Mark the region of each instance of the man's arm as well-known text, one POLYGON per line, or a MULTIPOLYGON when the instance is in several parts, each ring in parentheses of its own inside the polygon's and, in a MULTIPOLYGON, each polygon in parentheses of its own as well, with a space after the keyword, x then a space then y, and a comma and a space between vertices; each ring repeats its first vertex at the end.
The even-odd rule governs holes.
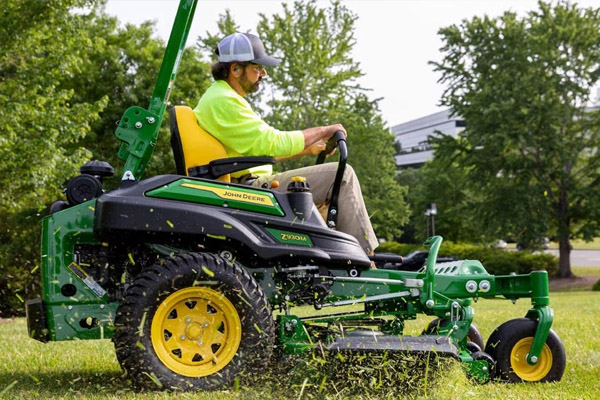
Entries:
MULTIPOLYGON (((321 152, 326 149, 326 143, 322 140, 320 140, 306 148, 302 151, 292 156, 284 157, 274 157, 279 162, 280 162, 301 157, 309 155, 317 155, 321 152)), ((331 154, 335 153, 335 148, 334 150, 331 154)))
MULTIPOLYGON (((318 155, 321 151, 325 150, 327 141, 338 131, 342 131, 346 135, 345 128, 340 124, 334 124, 334 125, 314 127, 305 129, 302 132, 304 136, 305 146, 303 151, 292 156, 286 157, 275 157, 278 162, 284 161, 308 155, 318 155)), ((334 151, 330 153, 333 154, 335 150, 334 151)))
POLYGON ((302 131, 304 135, 305 145, 305 149, 309 148, 312 145, 320 141, 326 142, 338 131, 342 131, 346 136, 347 134, 345 128, 340 124, 334 124, 334 125, 314 127, 312 128, 308 128, 302 131))

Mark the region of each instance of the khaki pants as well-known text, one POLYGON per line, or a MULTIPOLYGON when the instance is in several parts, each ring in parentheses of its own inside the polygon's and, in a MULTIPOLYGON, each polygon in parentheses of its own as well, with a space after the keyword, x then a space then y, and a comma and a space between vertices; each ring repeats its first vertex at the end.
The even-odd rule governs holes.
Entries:
MULTIPOLYGON (((338 205, 338 213, 337 230, 349 234, 355 237, 368 255, 378 246, 378 241, 373 230, 364 202, 359 182, 352 167, 347 164, 340 189, 338 205)), ((279 181, 279 187, 273 190, 285 193, 292 177, 297 176, 305 177, 311 189, 314 201, 317 205, 329 201, 337 169, 338 163, 325 163, 283 172, 269 176, 260 177, 253 182, 252 186, 259 187, 274 180, 279 181)))

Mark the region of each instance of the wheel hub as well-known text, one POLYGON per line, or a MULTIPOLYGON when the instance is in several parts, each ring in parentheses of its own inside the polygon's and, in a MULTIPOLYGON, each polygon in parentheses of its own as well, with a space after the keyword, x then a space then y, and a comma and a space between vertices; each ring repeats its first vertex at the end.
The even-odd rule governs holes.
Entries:
POLYGON ((536 365, 530 365, 527 361, 527 356, 533 341, 533 337, 528 337, 520 340, 516 343, 511 352, 511 364, 514 372, 523 380, 532 382, 539 381, 545 377, 549 372, 552 366, 553 357, 550 348, 545 343, 536 365))
POLYGON ((196 341, 203 336, 204 332, 204 328, 203 325, 197 322, 192 322, 187 325, 185 329, 186 337, 192 341, 196 341))
POLYGON ((152 344, 157 355, 163 364, 176 373, 190 377, 201 377, 213 374, 227 366, 237 352, 241 341, 241 321, 234 306, 225 295, 210 288, 200 287, 192 287, 179 290, 164 299, 157 309, 152 320, 151 331, 152 344))

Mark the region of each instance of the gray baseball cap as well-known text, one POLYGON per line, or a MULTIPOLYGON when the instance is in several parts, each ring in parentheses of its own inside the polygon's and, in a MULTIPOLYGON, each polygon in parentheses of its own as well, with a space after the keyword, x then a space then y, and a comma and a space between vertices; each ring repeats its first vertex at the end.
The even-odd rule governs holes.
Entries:
POLYGON ((221 40, 216 50, 219 62, 250 62, 267 66, 275 66, 281 63, 279 59, 267 55, 262 41, 255 35, 248 33, 234 33, 221 40))

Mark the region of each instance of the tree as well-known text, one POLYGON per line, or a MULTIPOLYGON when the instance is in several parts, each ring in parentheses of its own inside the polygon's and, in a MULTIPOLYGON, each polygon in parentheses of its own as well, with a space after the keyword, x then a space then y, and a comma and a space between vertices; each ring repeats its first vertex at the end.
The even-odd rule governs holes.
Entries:
POLYGON ((405 235, 401 238, 401 242, 415 242, 420 243, 427 239, 426 227, 427 223, 424 213, 430 203, 436 203, 438 212, 435 218, 435 233, 441 235, 446 239, 454 242, 471 241, 480 243, 489 241, 489 232, 482 227, 476 215, 472 212, 473 206, 481 198, 481 194, 473 193, 465 182, 468 178, 465 170, 454 163, 447 163, 439 158, 434 158, 419 169, 406 169, 401 171, 397 178, 400 184, 408 188, 407 200, 414 211, 408 224, 403 229, 412 236, 405 235))
POLYGON ((70 13, 71 8, 88 6, 91 2, 80 0, 58 0, 53 2, 32 0, 8 0, 3 2, 0 17, 0 135, 0 184, 4 188, 0 193, 0 294, 4 300, 0 302, 0 314, 12 314, 16 308, 22 307, 20 300, 26 298, 32 289, 32 271, 40 258, 29 257, 39 252, 40 213, 48 204, 59 197, 65 180, 76 173, 79 166, 90 157, 90 152, 76 144, 85 136, 107 102, 107 98, 99 98, 89 102, 73 102, 74 92, 60 84, 80 72, 87 52, 96 45, 81 29, 79 17, 70 13))
MULTIPOLYGON (((283 4, 283 14, 267 17, 262 14, 257 29, 268 53, 283 60, 278 66, 268 70, 270 84, 267 90, 252 99, 255 107, 268 123, 282 130, 294 130, 339 122, 343 124, 349 133, 348 142, 351 163, 359 178, 367 207, 371 214, 371 220, 378 236, 390 238, 400 233, 399 227, 407 221, 409 211, 404 199, 405 190, 395 183, 394 139, 381 118, 377 102, 369 99, 366 90, 358 84, 357 79, 363 74, 357 63, 352 60, 351 53, 354 43, 354 23, 357 17, 337 1, 325 9, 318 8, 315 1, 304 2, 296 1, 293 5, 283 4)), ((200 38, 200 47, 213 50, 219 39, 239 29, 227 13, 219 22, 220 35, 209 35, 205 38, 200 38)), ((276 165, 277 170, 296 168, 314 163, 314 159, 306 157, 276 165)))
MULTIPOLYGON (((128 107, 136 105, 144 107, 148 106, 161 64, 165 49, 164 41, 152 37, 154 33, 154 22, 145 22, 138 26, 128 24, 123 28, 118 27, 118 18, 106 15, 103 9, 99 8, 95 12, 83 17, 88 36, 94 38, 98 45, 88 53, 82 73, 76 75, 67 83, 73 90, 75 100, 85 102, 105 96, 110 99, 108 105, 100 114, 100 119, 93 124, 92 131, 79 143, 92 152, 93 158, 110 162, 119 173, 124 161, 117 159, 117 153, 121 143, 114 136, 116 124, 128 107)), ((193 48, 186 48, 170 99, 171 104, 194 104, 210 83, 209 70, 208 65, 202 61, 199 51, 193 48)), ((169 140, 170 136, 168 115, 164 118, 156 148, 145 175, 149 176, 157 174, 175 172, 175 166, 169 140)), ((109 181, 110 188, 118 185, 120 175, 109 181)))
MULTIPOLYGON (((109 161, 118 170, 124 163, 115 156, 120 144, 114 135, 116 125, 126 108, 134 105, 147 106, 157 77, 165 46, 161 40, 152 38, 154 31, 152 23, 119 28, 116 18, 105 15, 101 3, 90 1, 61 0, 52 4, 42 1, 9 1, 5 12, 0 15, 0 95, 0 181, 4 188, 0 197, 0 315, 14 315, 23 306, 20 302, 39 290, 37 265, 40 257, 40 222, 52 202, 64 198, 61 192, 66 180, 78 174, 79 166, 91 158, 109 161), (73 13, 73 7, 80 7, 79 12, 73 13)), ((176 104, 193 104, 209 84, 208 69, 196 49, 187 49, 170 101, 176 104)), ((163 122, 156 152, 146 174, 173 172, 175 168, 170 146, 167 120, 163 122)), ((119 178, 113 178, 105 187, 116 187, 119 178)))
POLYGON ((468 173, 470 186, 487 196, 478 206, 483 225, 496 223, 499 210, 504 210, 505 227, 512 226, 514 233, 525 232, 530 240, 549 231, 556 233, 560 243, 559 277, 572 276, 570 265, 570 239, 574 237, 590 238, 598 232, 600 215, 596 205, 600 197, 600 115, 598 109, 588 109, 591 90, 600 78, 600 11, 596 9, 580 9, 566 2, 559 2, 554 6, 540 1, 538 10, 521 19, 509 11, 499 18, 478 18, 442 29, 444 60, 434 64, 436 70, 442 73, 441 81, 447 85, 441 103, 466 120, 467 126, 456 140, 445 136, 436 142, 436 157, 457 161, 468 173))

